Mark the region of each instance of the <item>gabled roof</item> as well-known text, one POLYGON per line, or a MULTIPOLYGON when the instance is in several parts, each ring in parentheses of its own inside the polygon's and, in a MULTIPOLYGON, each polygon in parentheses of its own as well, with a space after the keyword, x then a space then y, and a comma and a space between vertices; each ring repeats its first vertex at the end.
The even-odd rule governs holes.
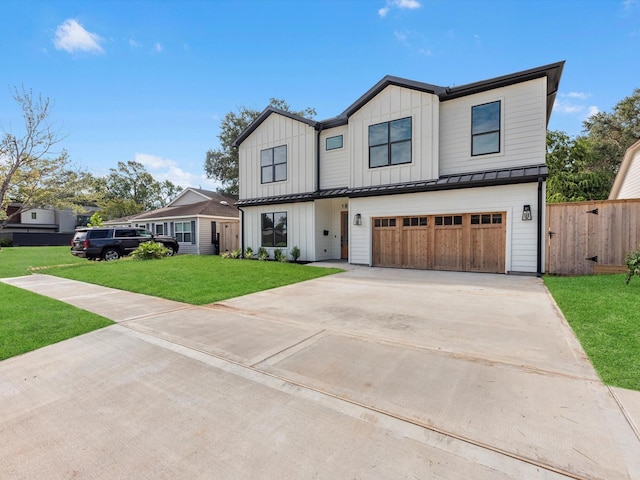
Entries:
POLYGON ((234 204, 235 200, 223 200, 224 203, 216 199, 190 204, 174 206, 170 206, 129 217, 129 221, 151 220, 153 219, 182 217, 199 216, 205 216, 226 217, 235 218, 239 217, 239 212, 237 208, 234 204))
POLYGON ((625 154, 615 178, 613 185, 608 198, 610 200, 618 199, 619 194, 634 159, 638 158, 640 162, 640 139, 626 150, 625 154))
POLYGON ((444 87, 388 75, 379 81, 338 116, 322 121, 316 121, 299 116, 289 112, 271 107, 267 107, 239 136, 232 144, 236 148, 273 113, 281 115, 299 121, 319 130, 347 124, 349 117, 356 112, 388 86, 392 85, 437 95, 442 102, 457 98, 540 78, 547 77, 547 123, 548 123, 558 89, 560 79, 565 61, 550 64, 490 79, 455 87, 444 87))
POLYGON ((209 200, 228 201, 232 203, 235 202, 236 199, 230 196, 213 191, 190 187, 187 187, 174 198, 167 206, 173 205, 176 201, 189 192, 193 192, 202 197, 202 201, 209 200))

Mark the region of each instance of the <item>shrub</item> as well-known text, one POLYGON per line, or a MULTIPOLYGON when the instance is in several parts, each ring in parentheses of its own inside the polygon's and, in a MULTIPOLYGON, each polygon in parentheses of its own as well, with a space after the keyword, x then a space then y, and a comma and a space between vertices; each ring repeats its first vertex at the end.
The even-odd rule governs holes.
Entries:
POLYGON ((274 260, 277 261, 281 262, 286 261, 286 253, 284 253, 282 249, 278 248, 276 248, 273 253, 274 255, 274 260))
POLYGON ((5 247, 11 247, 12 245, 12 244, 11 240, 7 237, 0 237, 0 248, 5 247))
POLYGON ((241 257, 242 251, 241 249, 234 249, 229 253, 230 258, 237 259, 241 257))
POLYGON ((258 251, 258 260, 264 261, 268 259, 269 257, 269 252, 264 247, 260 247, 258 251))
POLYGON ((231 253, 229 251, 225 251, 225 252, 220 253, 220 257, 223 258, 227 259, 231 258, 231 253))
POLYGON ((245 249, 244 258, 250 259, 253 257, 254 253, 252 248, 250 247, 248 247, 245 249))
POLYGON ((625 259, 625 263, 627 267, 628 271, 626 276, 625 283, 628 285, 632 276, 636 275, 640 276, 640 246, 638 250, 628 252, 625 259))
POLYGON ((297 262, 301 254, 299 247, 295 246, 294 245, 290 251, 290 255, 292 258, 293 262, 297 262))
POLYGON ((166 257, 171 251, 162 244, 153 241, 149 241, 140 244, 131 254, 131 257, 138 260, 143 260, 160 259, 166 257))

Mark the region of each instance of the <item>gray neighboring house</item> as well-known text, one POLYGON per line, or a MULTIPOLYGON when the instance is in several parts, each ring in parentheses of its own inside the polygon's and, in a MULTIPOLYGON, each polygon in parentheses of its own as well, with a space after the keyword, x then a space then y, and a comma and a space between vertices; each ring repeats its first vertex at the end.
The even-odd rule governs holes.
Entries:
POLYGON ((180 247, 179 254, 196 254, 200 255, 215 254, 239 248, 239 211, 235 205, 236 199, 230 196, 207 190, 192 188, 186 188, 164 208, 141 213, 124 218, 102 222, 105 225, 143 227, 159 235, 169 235, 177 237, 180 247))

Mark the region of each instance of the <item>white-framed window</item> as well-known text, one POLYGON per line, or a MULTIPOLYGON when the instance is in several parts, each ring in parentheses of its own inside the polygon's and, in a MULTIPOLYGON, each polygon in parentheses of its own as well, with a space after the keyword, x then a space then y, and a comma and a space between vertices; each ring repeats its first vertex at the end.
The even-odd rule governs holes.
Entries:
POLYGON ((260 155, 261 179, 261 183, 270 183, 284 181, 287 179, 287 148, 285 144, 277 147, 261 150, 260 155))
POLYGON ((158 235, 164 235, 164 224, 162 223, 157 223, 159 224, 155 224, 155 234, 158 235))
POLYGON ((32 220, 36 220, 37 218, 37 212, 31 212, 31 218, 32 220))
POLYGON ((475 156, 496 153, 500 153, 501 119, 501 100, 472 107, 471 138, 471 155, 475 156))
POLYGON ((175 236, 178 242, 187 243, 192 243, 192 237, 191 222, 176 222, 174 226, 175 226, 175 236))
POLYGON ((325 147, 326 151, 331 150, 343 148, 343 135, 337 135, 339 136, 334 136, 326 138, 325 147))
POLYGON ((410 117, 400 119, 381 123, 369 126, 368 136, 369 150, 369 167, 374 168, 400 164, 411 163, 412 159, 412 119, 410 117))

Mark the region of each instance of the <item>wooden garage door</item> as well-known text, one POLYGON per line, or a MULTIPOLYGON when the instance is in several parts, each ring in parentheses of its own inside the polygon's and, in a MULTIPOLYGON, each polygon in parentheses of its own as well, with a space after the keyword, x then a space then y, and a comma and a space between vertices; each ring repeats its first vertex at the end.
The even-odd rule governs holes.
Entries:
POLYGON ((373 265, 378 266, 426 269, 504 273, 505 263, 505 212, 492 213, 374 218, 372 235, 373 265))

